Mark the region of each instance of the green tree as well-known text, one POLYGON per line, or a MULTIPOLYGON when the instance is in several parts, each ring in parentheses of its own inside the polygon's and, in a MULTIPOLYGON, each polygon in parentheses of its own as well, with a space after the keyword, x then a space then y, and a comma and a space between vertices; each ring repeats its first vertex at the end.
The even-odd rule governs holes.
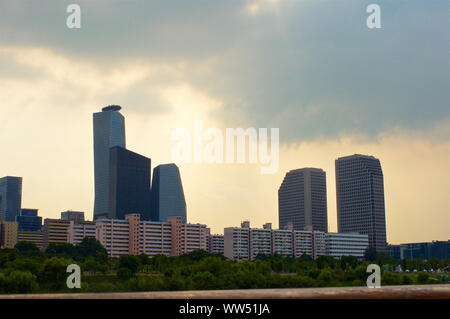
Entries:
MULTIPOLYGON (((78 255, 83 258, 92 257, 96 258, 94 259, 99 259, 99 257, 100 256, 107 256, 107 252, 106 250, 99 241, 94 238, 90 237, 84 237, 82 241, 75 247, 78 255)), ((100 257, 102 260, 103 258, 104 257, 100 257)))
POLYGON ((74 263, 70 259, 59 257, 53 257, 44 261, 43 267, 40 274, 38 278, 39 282, 43 287, 47 287, 53 290, 59 290, 66 287, 66 280, 68 275, 66 271, 68 265, 74 263))
POLYGON ((45 252, 46 252, 48 256, 52 257, 59 256, 59 257, 77 259, 78 255, 77 249, 76 248, 73 244, 67 243, 50 243, 47 248, 45 252))
POLYGON ((137 256, 133 255, 121 255, 117 261, 117 265, 118 269, 123 268, 129 269, 132 274, 135 274, 139 269, 139 260, 137 256))
POLYGON ((122 280, 126 280, 131 278, 135 274, 128 268, 122 267, 117 270, 117 277, 122 280))
POLYGON ((88 256, 90 257, 87 257, 82 265, 83 272, 84 270, 93 274, 96 274, 97 272, 106 273, 107 269, 107 265, 101 263, 96 260, 93 256, 88 256))
POLYGON ((38 291, 39 287, 36 278, 36 276, 27 271, 23 271, 15 270, 3 278, 1 278, 0 285, 0 290, 1 290, 7 293, 30 293, 38 291))
POLYGON ((196 274, 192 276, 193 288, 195 289, 202 290, 217 289, 216 281, 216 277, 212 275, 209 271, 205 271, 197 273, 196 274))
POLYGON ((0 249, 0 268, 2 268, 6 267, 8 263, 13 261, 17 258, 19 257, 17 250, 13 249, 6 248, 4 249, 0 249))
POLYGON ((342 256, 340 259, 340 265, 342 270, 345 270, 351 267, 352 268, 354 269, 357 266, 358 262, 356 257, 354 256, 342 256))
POLYGON ((333 274, 330 268, 325 268, 321 270, 319 276, 316 278, 320 281, 322 281, 326 285, 330 284, 333 278, 333 274))
POLYGON ((364 255, 364 260, 367 261, 373 262, 376 261, 378 255, 377 252, 375 248, 371 246, 370 246, 366 248, 364 255))
POLYGON ((34 258, 17 258, 13 261, 8 263, 8 267, 7 271, 8 273, 14 271, 14 270, 27 271, 33 274, 34 275, 38 276, 42 268, 42 264, 41 263, 38 259, 34 258))
POLYGON ((424 284, 428 283, 429 279, 429 275, 425 272, 421 272, 417 274, 417 282, 420 284, 424 284))
POLYGON ((26 241, 19 241, 15 246, 14 248, 18 251, 20 256, 27 257, 31 257, 40 255, 40 251, 36 244, 32 242, 26 241))
POLYGON ((381 284, 384 285, 398 285, 402 283, 403 278, 402 278, 398 275, 390 272, 386 272, 382 274, 381 279, 381 284))

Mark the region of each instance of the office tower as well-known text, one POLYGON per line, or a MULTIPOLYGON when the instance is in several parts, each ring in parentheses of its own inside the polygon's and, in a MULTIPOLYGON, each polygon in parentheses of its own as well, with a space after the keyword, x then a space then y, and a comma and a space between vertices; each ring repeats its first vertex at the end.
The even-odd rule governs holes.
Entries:
POLYGON ((18 227, 17 222, 1 221, 0 222, 0 248, 10 248, 12 249, 16 245, 18 236, 18 227))
POLYGON ((84 216, 84 212, 78 211, 73 211, 69 210, 67 211, 61 212, 61 219, 64 220, 69 221, 73 221, 77 223, 86 221, 85 220, 84 216))
POLYGON ((34 232, 41 231, 42 229, 42 217, 38 216, 38 209, 21 209, 21 212, 19 216, 16 216, 16 221, 18 224, 18 231, 34 232))
POLYGON ((385 212, 383 174, 379 160, 372 156, 368 156, 357 154, 339 158, 335 161, 336 175, 337 206, 338 228, 338 232, 342 233, 355 232, 369 235, 369 245, 373 247, 378 251, 385 251, 386 247, 386 235, 385 212))
POLYGON ((120 147, 111 147, 110 152, 109 195, 109 201, 108 218, 117 219, 124 219, 126 214, 140 214, 144 220, 150 220, 150 188, 151 160, 148 158, 120 147))
POLYGON ((0 220, 9 221, 13 222, 20 213, 21 209, 22 187, 22 177, 17 177, 7 176, 0 179, 0 220))
POLYGON ((287 229, 288 225, 292 224, 294 230, 314 230, 327 232, 328 228, 327 217, 326 173, 322 169, 314 168, 303 168, 289 171, 286 175, 278 191, 279 219, 279 229, 287 229))
POLYGON ((93 120, 94 146, 94 166, 95 188, 94 215, 94 219, 100 218, 104 218, 108 215, 109 197, 110 148, 115 146, 126 147, 125 142, 125 127, 124 118, 119 111, 121 107, 117 105, 112 105, 103 108, 101 112, 93 113, 93 120))
POLYGON ((153 172, 152 195, 152 202, 151 219, 157 221, 167 221, 169 217, 181 217, 183 223, 186 223, 186 204, 180 173, 178 167, 174 164, 164 164, 155 167, 153 172))

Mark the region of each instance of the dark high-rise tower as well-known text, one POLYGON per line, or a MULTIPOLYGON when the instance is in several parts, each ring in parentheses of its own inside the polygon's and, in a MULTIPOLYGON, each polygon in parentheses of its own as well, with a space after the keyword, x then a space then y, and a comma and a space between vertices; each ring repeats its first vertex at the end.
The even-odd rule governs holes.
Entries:
POLYGON ((13 222, 20 213, 21 209, 22 189, 22 177, 17 177, 7 176, 0 179, 0 219, 13 222))
POLYGON ((328 231, 327 214, 326 176, 325 170, 316 168, 304 168, 289 171, 286 175, 278 191, 279 219, 279 226, 281 230, 291 224, 294 230, 316 230, 326 232, 328 231))
POLYGON ((115 105, 103 107, 102 112, 93 113, 94 150, 94 164, 95 186, 94 219, 108 217, 109 193, 109 165, 110 147, 119 146, 125 148, 125 127, 124 118, 119 111, 122 107, 115 105))
POLYGON ((155 167, 153 172, 152 195, 152 206, 151 219, 157 221, 167 221, 167 218, 172 217, 181 217, 183 223, 186 223, 186 204, 180 173, 178 167, 174 164, 165 164, 155 167))
POLYGON ((335 161, 336 175, 337 206, 338 228, 338 232, 358 232, 362 234, 368 234, 369 238, 369 245, 373 247, 378 251, 385 251, 386 247, 386 233, 385 212, 384 189, 383 175, 381 165, 379 160, 372 156, 368 156, 357 154, 339 158, 335 161))
POLYGON ((139 213, 144 220, 150 220, 150 202, 151 160, 148 158, 120 147, 112 147, 110 150, 109 197, 109 201, 108 218, 117 219, 125 219, 125 214, 135 213, 139 213))

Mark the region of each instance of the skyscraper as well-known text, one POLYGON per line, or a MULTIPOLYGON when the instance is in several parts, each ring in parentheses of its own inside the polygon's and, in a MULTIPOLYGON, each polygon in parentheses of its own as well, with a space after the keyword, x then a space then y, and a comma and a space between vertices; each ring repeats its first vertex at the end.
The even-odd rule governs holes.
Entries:
POLYGON ((94 152, 94 164, 95 186, 94 219, 105 217, 108 215, 109 195, 110 147, 119 146, 125 148, 125 127, 124 118, 119 111, 121 107, 117 105, 112 105, 103 108, 101 112, 93 113, 94 152))
POLYGON ((0 219, 7 221, 14 222, 16 217, 20 214, 21 209, 22 187, 22 177, 17 177, 7 176, 0 179, 0 219))
POLYGON ((150 220, 150 203, 151 159, 120 147, 112 147, 110 150, 109 198, 109 207, 108 218, 119 219, 124 219, 126 214, 140 214, 143 220, 150 220))
POLYGON ((290 223, 294 230, 314 230, 328 232, 327 211, 326 174, 322 169, 314 168, 303 168, 289 171, 286 175, 278 191, 279 221, 279 229, 287 228, 290 223))
POLYGON ((174 164, 164 164, 155 167, 153 172, 152 195, 152 202, 151 219, 155 221, 166 221, 170 217, 181 217, 183 223, 186 223, 186 204, 180 173, 178 167, 174 164))
POLYGON ((380 162, 376 157, 356 154, 339 158, 335 161, 336 175, 337 207, 338 227, 338 232, 357 232, 369 235, 369 245, 373 247, 378 251, 385 251, 386 247, 386 234, 385 213, 384 190, 383 175, 380 162))

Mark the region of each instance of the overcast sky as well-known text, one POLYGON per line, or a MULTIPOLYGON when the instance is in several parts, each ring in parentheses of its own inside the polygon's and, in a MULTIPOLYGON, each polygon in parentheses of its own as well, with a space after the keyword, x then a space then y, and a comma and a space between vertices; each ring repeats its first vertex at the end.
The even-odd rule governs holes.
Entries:
POLYGON ((84 210, 89 220, 93 217, 93 188, 92 114, 108 104, 119 104, 126 119, 127 148, 151 158, 153 166, 171 161, 172 131, 181 127, 192 128, 194 120, 202 120, 205 127, 230 128, 280 128, 280 170, 274 175, 261 175, 257 164, 179 164, 188 207, 188 221, 206 223, 215 233, 223 233, 223 227, 238 225, 245 218, 256 228, 269 221, 278 227, 277 190, 287 170, 308 166, 323 168, 327 174, 329 231, 337 231, 334 161, 337 157, 357 153, 372 155, 380 159, 385 177, 386 216, 388 241, 393 243, 449 239, 450 219, 450 5, 447 0, 369 1, 282 0, 240 1, 76 1, 81 7, 81 29, 68 29, 66 8, 72 1, 15 1, 0 2, 0 175, 23 176, 23 207, 39 208, 43 217, 56 217, 65 209, 84 210), (366 7, 373 2, 381 6, 381 29, 368 29, 366 7))

